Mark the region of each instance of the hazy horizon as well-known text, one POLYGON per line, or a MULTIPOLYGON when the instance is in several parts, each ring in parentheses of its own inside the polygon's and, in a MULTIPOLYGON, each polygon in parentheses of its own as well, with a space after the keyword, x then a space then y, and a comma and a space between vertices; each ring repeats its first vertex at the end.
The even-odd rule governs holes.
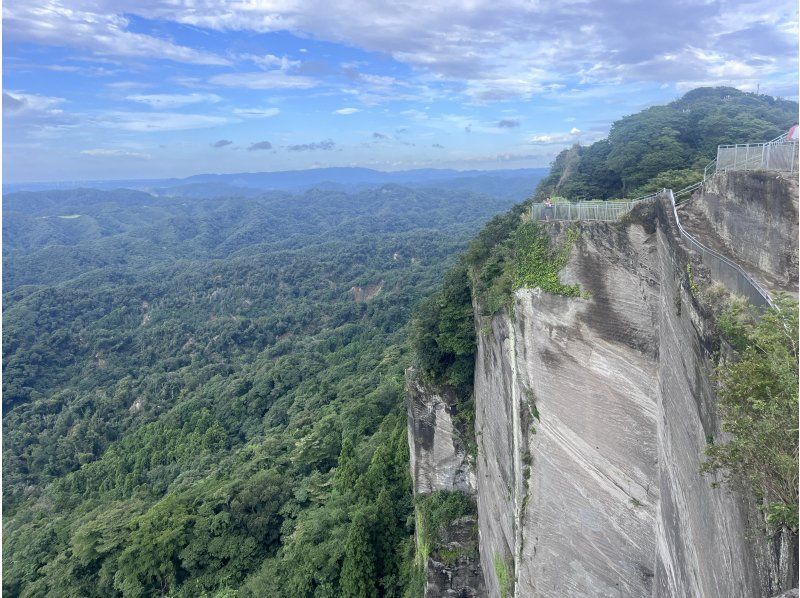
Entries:
POLYGON ((497 172, 507 172, 537 170, 547 171, 549 166, 535 167, 501 166, 494 168, 479 169, 475 168, 410 168, 382 169, 359 166, 311 166, 306 168, 254 171, 206 172, 198 172, 182 177, 152 177, 77 179, 59 179, 50 180, 46 179, 4 182, 4 186, 22 186, 26 185, 86 182, 88 183, 97 182, 107 183, 137 181, 162 181, 171 180, 182 181, 205 176, 215 176, 260 175, 267 174, 298 173, 325 170, 366 170, 386 174, 396 174, 426 171, 433 171, 472 174, 487 174, 497 172))

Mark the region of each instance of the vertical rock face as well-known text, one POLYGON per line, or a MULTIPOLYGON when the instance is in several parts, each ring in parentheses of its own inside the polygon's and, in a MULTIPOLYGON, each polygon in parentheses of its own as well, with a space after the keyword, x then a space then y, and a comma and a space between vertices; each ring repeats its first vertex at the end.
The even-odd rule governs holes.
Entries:
POLYGON ((513 326, 506 317, 494 317, 491 322, 491 343, 483 332, 478 341, 476 357, 475 385, 476 401, 475 426, 478 445, 477 476, 478 502, 478 515, 480 534, 480 557, 489 596, 501 596, 498 567, 510 567, 512 580, 515 549, 516 488, 522 483, 515 463, 521 459, 515 447, 515 416, 513 341, 513 326))
POLYGON ((771 172, 730 172, 719 174, 709 180, 702 193, 682 209, 681 218, 684 226, 704 243, 724 252, 752 274, 768 289, 796 292, 798 283, 798 177, 771 172))
MULTIPOLYGON (((564 283, 579 283, 589 298, 567 298, 530 290, 517 291, 512 312, 496 314, 478 339, 475 383, 476 429, 478 444, 477 480, 481 562, 489 596, 637 596, 725 598, 775 595, 795 583, 791 576, 776 575, 776 564, 788 555, 776 556, 754 538, 753 511, 738 494, 724 488, 711 488, 712 480, 699 474, 707 440, 721 435, 711 374, 713 353, 721 348, 713 323, 692 296, 685 275, 689 261, 699 282, 703 277, 703 264, 680 241, 670 206, 666 202, 638 210, 626 223, 579 224, 580 234, 561 277, 564 283)), ((563 236, 564 226, 555 222, 547 228, 556 241, 563 236)))
MULTIPOLYGON (((406 389, 411 472, 415 495, 425 496, 438 491, 457 492, 474 495, 476 486, 474 468, 470 460, 467 449, 453 421, 453 406, 459 401, 453 388, 436 389, 421 381, 413 369, 406 371, 406 389)), ((425 563, 426 575, 425 598, 478 598, 486 595, 478 553, 478 531, 476 517, 460 517, 442 530, 442 536, 436 543, 442 548, 432 550, 425 563)))
POLYGON ((406 371, 406 385, 409 441, 412 478, 415 494, 428 494, 441 490, 450 491, 457 490, 472 495, 475 491, 475 474, 468 460, 467 449, 454 426, 451 406, 458 402, 453 389, 438 390, 422 383, 413 369, 406 371))
MULTIPOLYGON (((574 299, 526 289, 517 291, 510 309, 488 317, 476 317, 475 426, 478 453, 474 477, 451 419, 452 396, 431 391, 409 377, 409 435, 416 492, 476 489, 482 582, 469 581, 475 559, 455 571, 433 557, 428 565, 429 596, 556 597, 665 597, 731 598, 772 597, 797 585, 797 538, 786 534, 769 540, 758 534, 764 523, 748 498, 726 487, 712 488, 713 479, 699 474, 707 442, 722 435, 712 377, 715 355, 724 350, 710 312, 693 294, 695 284, 688 281, 688 264, 698 285, 711 283, 700 257, 683 244, 668 200, 638 207, 624 222, 572 224, 580 230, 560 279, 567 284, 577 283, 588 295, 574 299), (474 582, 473 593, 458 593, 474 582)), ((718 249, 786 286, 797 282, 797 183, 762 172, 717 176, 714 186, 681 213, 694 223, 706 222, 718 249)), ((567 223, 550 223, 546 228, 556 245, 566 237, 567 223)))
POLYGON ((717 348, 711 325, 698 311, 686 289, 680 284, 686 258, 672 234, 668 219, 664 218, 665 225, 657 237, 662 286, 659 309, 658 429, 659 484, 660 494, 655 534, 657 542, 655 596, 751 597, 772 594, 762 591, 756 563, 757 548, 752 543, 753 530, 747 525, 747 513, 741 497, 724 488, 711 488, 712 479, 698 474, 707 441, 721 435, 711 375, 711 352, 717 348))
POLYGON ((478 492, 482 562, 492 596, 502 594, 494 572, 498 555, 510 561, 516 596, 642 596, 651 595, 655 549, 654 524, 658 500, 656 428, 656 340, 653 301, 657 294, 653 240, 639 224, 620 231, 608 224, 585 228, 562 278, 567 283, 578 282, 593 295, 589 300, 567 298, 524 289, 516 294, 513 318, 495 316, 491 334, 480 337, 477 363, 487 360, 476 376, 477 427, 479 431, 478 492))

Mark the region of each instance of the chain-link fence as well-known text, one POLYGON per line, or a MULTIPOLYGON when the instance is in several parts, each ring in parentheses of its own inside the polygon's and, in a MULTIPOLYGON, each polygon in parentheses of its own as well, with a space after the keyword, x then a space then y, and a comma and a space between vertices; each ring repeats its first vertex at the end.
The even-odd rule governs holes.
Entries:
POLYGON ((752 144, 722 145, 718 146, 716 162, 716 172, 732 170, 767 170, 785 172, 798 172, 798 141, 783 141, 775 142, 752 144))
POLYGON ((532 204, 531 209, 531 218, 535 221, 553 221, 576 220, 599 221, 613 221, 628 213, 639 201, 602 201, 598 202, 558 203, 548 206, 542 203, 532 204))

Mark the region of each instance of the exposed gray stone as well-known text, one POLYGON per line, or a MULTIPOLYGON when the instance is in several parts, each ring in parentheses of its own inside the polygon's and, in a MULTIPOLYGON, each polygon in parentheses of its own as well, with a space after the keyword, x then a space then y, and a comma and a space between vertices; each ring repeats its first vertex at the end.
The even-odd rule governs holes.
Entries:
MULTIPOLYGON (((692 296, 685 279, 687 262, 701 273, 699 257, 682 245, 670 206, 665 202, 635 211, 627 223, 584 223, 562 275, 563 282, 580 284, 590 295, 589 299, 553 296, 534 289, 517 291, 512 313, 495 315, 478 340, 475 384, 478 455, 477 472, 481 560, 489 596, 501 595, 494 564, 498 557, 511 563, 515 597, 641 596, 723 598, 767 597, 795 582, 779 570, 796 555, 796 545, 755 541, 754 511, 744 497, 725 487, 715 488, 699 471, 708 438, 721 436, 712 377, 713 353, 721 348, 711 316, 692 296)), ((566 225, 554 222, 547 227, 556 242, 563 238, 566 225)))
POLYGON ((703 190, 681 208, 681 220, 685 228, 702 242, 732 258, 770 291, 783 290, 796 293, 798 284, 798 176, 769 172, 729 172, 719 174, 710 179, 703 190))
MULTIPOLYGON (((409 434, 416 491, 477 486, 480 562, 487 596, 501 596, 498 566, 509 571, 508 597, 618 597, 769 598, 797 584, 797 536, 784 532, 772 538, 763 537, 764 521, 750 498, 727 487, 712 487, 713 480, 699 473, 708 439, 722 437, 712 376, 716 353, 728 350, 718 337, 711 311, 693 296, 685 274, 690 263, 698 283, 710 282, 700 258, 680 240, 670 203, 663 201, 637 207, 623 223, 583 223, 561 278, 589 292, 589 298, 566 298, 528 289, 516 292, 511 312, 476 318, 475 424, 478 453, 475 485, 454 435, 448 399, 409 381, 409 434)), ((797 282, 797 184, 762 172, 719 176, 706 196, 684 214, 695 223, 705 220, 720 249, 758 271, 774 290, 797 282), (755 235, 741 229, 752 225, 762 231, 755 235)), ((428 570, 428 596, 482 595, 484 586, 469 580, 475 561, 455 570, 432 555, 428 570), (473 582, 475 594, 458 594, 473 582)), ((555 243, 563 241, 567 224, 554 222, 546 226, 555 243)))
POLYGON ((448 550, 448 559, 441 553, 430 554, 427 572, 426 598, 483 598, 486 594, 478 553, 477 530, 477 522, 475 517, 464 517, 453 522, 444 532, 442 543, 448 550))
POLYGON ((441 490, 453 491, 457 490, 470 494, 475 492, 475 474, 470 464, 466 447, 459 437, 453 425, 451 407, 457 400, 452 389, 439 390, 422 383, 412 367, 406 373, 408 432, 412 477, 415 494, 428 494, 441 490))
MULTIPOLYGON (((453 423, 454 407, 460 400, 452 388, 436 389, 420 380, 414 368, 406 370, 406 389, 411 472, 415 495, 426 495, 439 491, 460 491, 473 496, 476 488, 475 471, 467 450, 453 423)), ((478 598, 486 595, 478 550, 477 522, 474 517, 465 517, 455 521, 441 532, 440 544, 446 547, 447 554, 430 553, 426 565, 425 598, 478 598)))

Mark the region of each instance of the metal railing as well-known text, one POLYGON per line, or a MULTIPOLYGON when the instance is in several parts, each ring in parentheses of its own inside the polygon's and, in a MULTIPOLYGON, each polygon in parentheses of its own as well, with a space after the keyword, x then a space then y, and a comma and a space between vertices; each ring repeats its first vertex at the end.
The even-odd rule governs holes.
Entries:
POLYGON ((702 187, 706 181, 705 179, 696 183, 683 188, 673 194, 675 199, 683 197, 691 196, 694 192, 702 187))
POLYGON ((572 221, 576 220, 599 221, 612 221, 617 220, 632 210, 634 206, 646 200, 653 199, 662 192, 657 192, 627 201, 617 201, 613 200, 601 201, 589 201, 573 203, 561 202, 548 206, 542 203, 532 204, 530 214, 532 220, 545 221, 572 221))
POLYGON ((716 168, 717 162, 715 158, 705 167, 703 177, 703 183, 710 177, 716 174, 716 168))
POLYGON ((531 219, 536 220, 563 221, 569 220, 604 221, 617 220, 641 202, 659 197, 664 193, 670 199, 676 223, 681 236, 692 248, 700 254, 704 264, 709 268, 712 278, 722 283, 732 292, 745 297, 753 304, 759 307, 774 307, 771 297, 744 269, 720 253, 703 244, 685 230, 680 221, 677 210, 678 197, 689 196, 696 190, 702 186, 705 181, 701 181, 676 192, 667 189, 629 201, 616 201, 565 203, 556 203, 549 207, 542 204, 532 204, 531 209, 531 219))
POLYGON ((580 220, 595 221, 611 221, 619 219, 622 215, 627 214, 638 201, 621 202, 604 201, 600 202, 556 203, 549 207, 544 204, 532 204, 531 209, 531 220, 550 221, 580 220))
POLYGON ((787 141, 786 134, 765 143, 759 143, 728 145, 718 145, 715 172, 735 170, 767 170, 783 172, 796 172, 798 168, 798 140, 787 141))
POLYGON ((670 190, 666 190, 672 204, 675 220, 681 236, 700 254, 705 265, 709 268, 712 278, 722 283, 733 293, 744 296, 753 304, 758 307, 775 307, 768 292, 761 287, 757 282, 738 265, 721 254, 703 244, 685 230, 680 221, 677 210, 676 195, 670 190))

